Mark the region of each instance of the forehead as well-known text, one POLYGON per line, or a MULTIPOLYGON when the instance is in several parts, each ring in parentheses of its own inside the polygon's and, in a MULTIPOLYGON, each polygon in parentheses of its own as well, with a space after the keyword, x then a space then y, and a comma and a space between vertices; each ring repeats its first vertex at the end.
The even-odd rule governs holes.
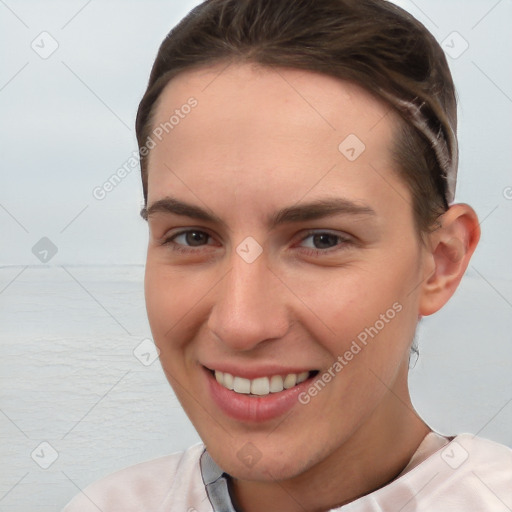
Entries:
POLYGON ((392 167, 390 150, 397 118, 389 106, 356 84, 313 72, 292 69, 270 68, 252 64, 224 64, 185 72, 172 79, 160 96, 153 119, 153 131, 160 129, 149 158, 149 202, 159 199, 171 188, 178 188, 190 196, 190 190, 204 190, 207 186, 219 194, 237 189, 239 199, 263 192, 270 201, 278 201, 285 190, 291 200, 300 198, 309 186, 313 193, 329 190, 343 182, 354 198, 362 199, 376 187, 382 187, 382 179, 375 173, 392 167))
POLYGON ((186 71, 178 75, 168 83, 158 100, 153 121, 154 127, 164 123, 192 97, 197 99, 199 109, 193 109, 201 114, 201 124, 208 128, 214 123, 225 122, 230 132, 244 127, 251 131, 264 125, 268 133, 279 131, 291 132, 293 122, 306 122, 304 138, 314 136, 318 131, 337 132, 339 136, 349 129, 363 137, 386 117, 384 124, 392 123, 396 116, 390 106, 357 84, 315 72, 287 68, 267 67, 252 63, 236 64, 219 63, 213 66, 186 71), (252 126, 245 122, 250 117, 252 126))

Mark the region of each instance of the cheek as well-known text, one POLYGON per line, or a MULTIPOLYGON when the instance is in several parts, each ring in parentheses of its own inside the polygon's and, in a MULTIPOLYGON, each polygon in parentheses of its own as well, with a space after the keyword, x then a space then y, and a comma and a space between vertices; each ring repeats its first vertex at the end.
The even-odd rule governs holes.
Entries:
POLYGON ((328 328, 334 334, 347 338, 356 336, 360 330, 372 324, 378 320, 380 314, 387 312, 400 297, 399 291, 400 287, 389 275, 383 275, 373 271, 368 266, 356 268, 336 268, 329 271, 322 269, 318 271, 288 273, 283 279, 293 295, 297 297, 302 304, 302 309, 307 306, 310 328, 315 330, 328 328))
POLYGON ((414 297, 410 292, 416 280, 414 258, 411 257, 410 265, 403 258, 403 265, 399 270, 379 265, 354 266, 307 274, 287 275, 286 280, 295 295, 307 306, 307 312, 302 305, 304 312, 301 322, 312 337, 321 343, 334 360, 339 356, 343 357, 351 368, 350 373, 360 366, 371 367, 386 373, 385 366, 395 367, 408 352, 409 345, 412 340, 417 320, 417 305, 414 297))
POLYGON ((167 286, 164 280, 160 278, 159 273, 155 267, 148 261, 146 265, 144 285, 145 291, 145 299, 148 318, 152 329, 159 331, 162 327, 163 320, 166 318, 164 313, 169 306, 169 300, 171 297, 167 286))
POLYGON ((155 342, 162 351, 165 339, 170 339, 174 338, 173 333, 178 327, 179 323, 179 319, 185 317, 187 312, 192 306, 190 298, 183 288, 183 283, 164 268, 159 265, 152 263, 148 260, 146 267, 145 280, 145 296, 148 318, 155 342))
POLYGON ((197 334, 197 330, 201 325, 206 312, 208 294, 214 282, 200 272, 191 273, 178 268, 173 268, 154 260, 148 255, 145 276, 145 296, 147 315, 155 343, 163 354, 183 349, 197 334))

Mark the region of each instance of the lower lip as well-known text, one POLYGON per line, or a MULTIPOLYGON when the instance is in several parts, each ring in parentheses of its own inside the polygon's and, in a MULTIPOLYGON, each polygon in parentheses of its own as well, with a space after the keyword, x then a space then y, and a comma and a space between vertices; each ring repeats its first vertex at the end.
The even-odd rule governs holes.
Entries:
POLYGON ((289 389, 276 393, 271 393, 262 397, 237 393, 222 386, 218 383, 211 371, 205 369, 205 373, 207 378, 209 391, 212 399, 221 410, 227 415, 236 420, 244 422, 259 423, 272 420, 285 414, 291 410, 295 405, 301 405, 298 401, 298 395, 307 389, 310 384, 311 377, 305 381, 289 389))

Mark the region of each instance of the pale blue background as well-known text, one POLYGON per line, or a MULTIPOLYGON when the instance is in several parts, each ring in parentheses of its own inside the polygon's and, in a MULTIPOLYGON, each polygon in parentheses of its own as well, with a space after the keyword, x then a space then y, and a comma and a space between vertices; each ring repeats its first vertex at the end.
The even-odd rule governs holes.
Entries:
MULTIPOLYGON (((142 197, 139 176, 135 170, 101 202, 92 197, 92 190, 108 179, 135 151, 134 118, 157 48, 169 29, 198 1, 41 1, 0 0, 0 108, 1 116, 0 259, 1 391, 0 414, 2 473, 0 480, 0 511, 58 510, 80 487, 120 467, 186 447, 198 439, 156 364, 146 367, 134 357, 132 350, 150 334, 145 317, 142 282, 147 227, 138 215, 142 197), (31 49, 31 42, 45 30, 60 44, 56 52, 44 61, 31 49), (29 455, 42 442, 49 442, 60 456, 48 470, 41 469, 29 455), (40 263, 31 250, 42 237, 48 237, 59 249, 48 266, 40 263)), ((449 58, 460 100, 459 127, 461 156, 457 200, 472 203, 482 220, 482 241, 460 290, 443 311, 424 321, 419 334, 421 357, 411 373, 412 400, 426 421, 445 434, 469 431, 512 446, 512 269, 512 202, 503 192, 512 186, 512 87, 511 0, 405 0, 398 2, 424 23, 440 42, 456 30, 470 46, 458 59, 449 58)))

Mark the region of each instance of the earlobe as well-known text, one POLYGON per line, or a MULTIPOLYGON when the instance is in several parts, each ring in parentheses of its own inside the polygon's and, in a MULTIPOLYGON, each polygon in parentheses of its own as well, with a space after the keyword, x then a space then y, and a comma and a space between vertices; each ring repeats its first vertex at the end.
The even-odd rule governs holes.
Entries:
POLYGON ((422 286, 419 307, 419 315, 426 316, 432 314, 441 309, 455 292, 466 270, 472 255, 478 243, 480 235, 480 229, 477 214, 468 204, 457 204, 450 207, 440 219, 440 227, 429 235, 430 248, 428 258, 431 263, 430 271, 422 286))

